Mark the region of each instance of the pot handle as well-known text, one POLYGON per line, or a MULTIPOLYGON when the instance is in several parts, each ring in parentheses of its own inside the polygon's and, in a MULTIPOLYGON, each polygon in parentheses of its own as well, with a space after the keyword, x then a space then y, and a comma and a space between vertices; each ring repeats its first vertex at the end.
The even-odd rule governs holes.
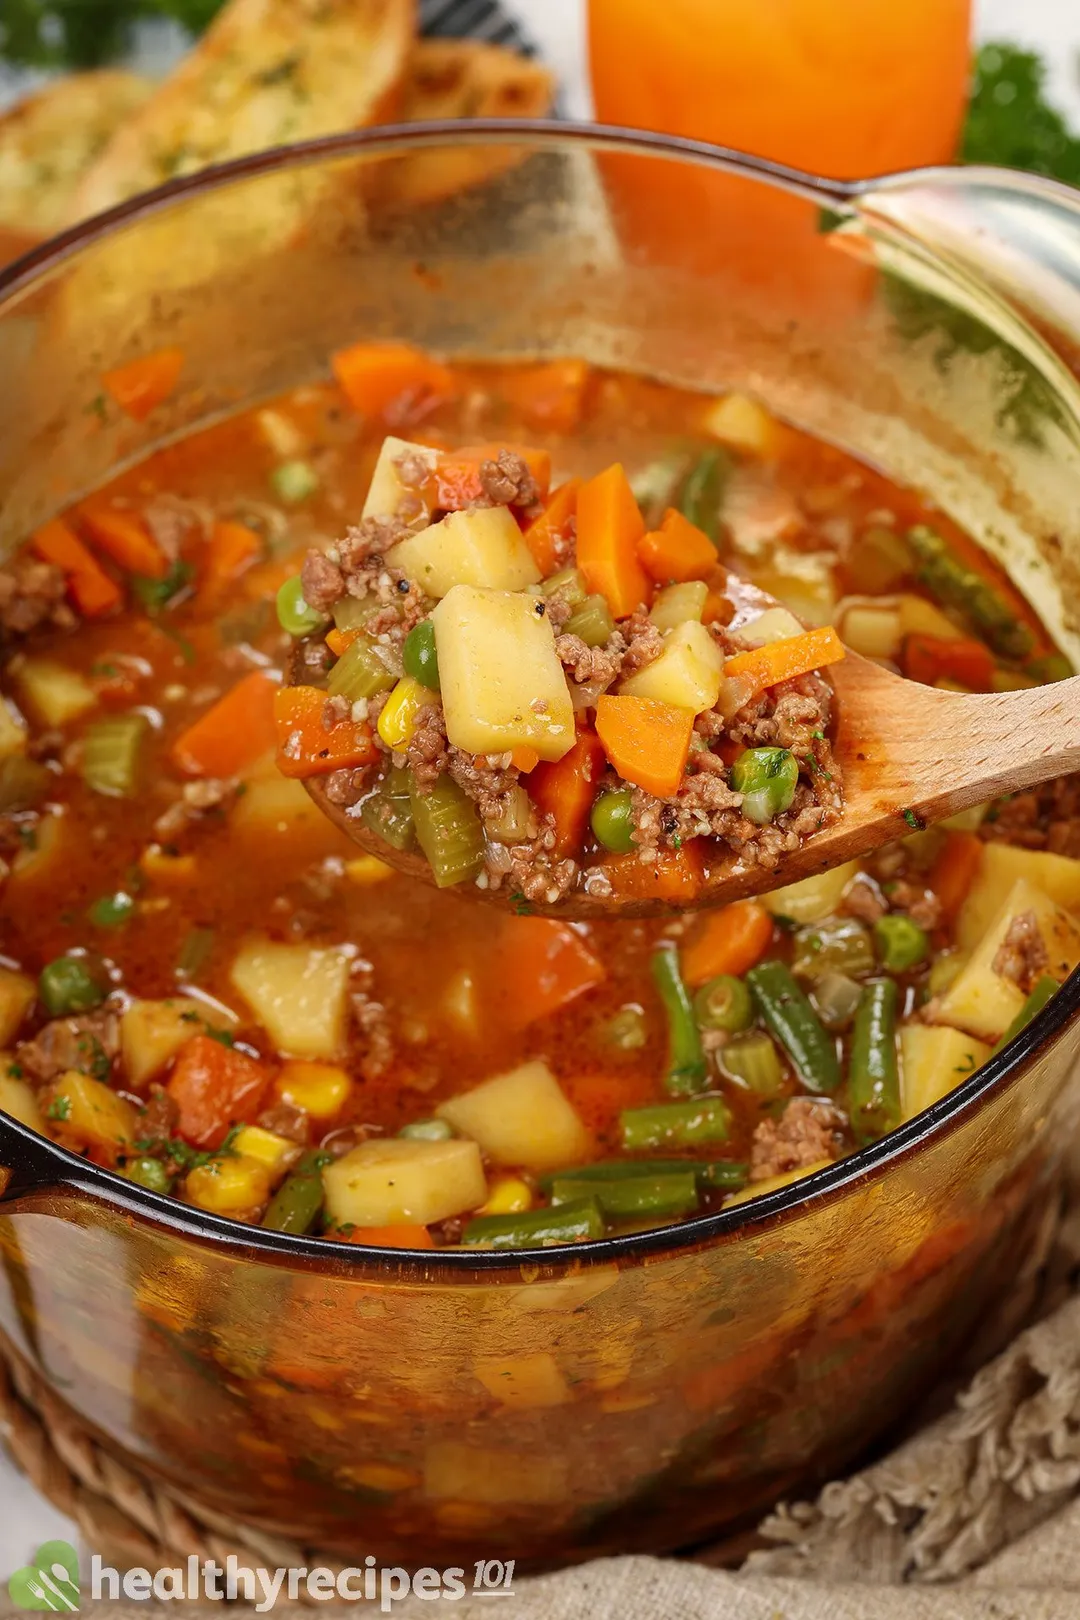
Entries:
POLYGON ((1065 357, 1075 370, 1080 351, 1080 191, 1041 176, 984 166, 956 166, 911 171, 845 188, 844 203, 853 208, 863 230, 896 228, 978 283, 987 286, 1043 329, 1044 335, 1065 340, 1065 357))

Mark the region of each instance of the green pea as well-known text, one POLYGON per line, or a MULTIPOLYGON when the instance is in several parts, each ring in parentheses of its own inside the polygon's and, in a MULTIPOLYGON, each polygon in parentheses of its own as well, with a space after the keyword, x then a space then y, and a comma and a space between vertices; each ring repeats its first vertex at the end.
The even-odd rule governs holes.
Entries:
POLYGON ((300 577, 295 576, 284 582, 278 591, 276 602, 278 619, 282 628, 291 636, 301 638, 321 628, 327 621, 326 616, 309 606, 303 595, 300 577))
POLYGON ((879 918, 874 925, 875 940, 881 965, 889 972, 902 972, 914 967, 925 961, 929 953, 930 944, 928 933, 905 914, 892 914, 879 918))
POLYGON ((63 956, 46 965, 39 976, 38 995, 45 1009, 51 1016, 63 1016, 88 1011, 98 1006, 105 998, 106 990, 97 980, 84 961, 75 957, 63 956))
POLYGON ((607 790, 598 795, 592 807, 590 821, 594 836, 603 847, 615 853, 629 853, 634 847, 633 841, 632 794, 629 789, 607 790))
POLYGON ((728 975, 721 975, 710 980, 697 991, 694 998, 694 1011, 699 1025, 707 1029, 717 1029, 735 1033, 748 1029, 753 1020, 752 998, 747 987, 739 978, 728 975))
POLYGON ((278 497, 287 503, 296 504, 305 500, 319 488, 320 481, 318 475, 308 462, 301 460, 293 460, 281 464, 274 469, 270 477, 271 484, 278 497))
POLYGON ((789 750, 780 748, 757 748, 744 751, 732 766, 732 788, 743 795, 742 812, 754 824, 765 825, 788 808, 793 800, 799 776, 798 762, 789 750))
POLYGON ((405 672, 419 683, 432 690, 439 690, 440 682, 434 623, 430 620, 424 620, 415 626, 406 637, 403 649, 403 661, 405 672))
POLYGON ((136 907, 136 900, 123 890, 113 894, 102 896, 88 907, 87 917, 95 926, 109 928, 120 926, 129 919, 136 907))
POLYGON ((396 1135, 407 1140, 434 1141, 442 1141, 450 1139, 453 1135, 453 1129, 447 1121, 436 1118, 413 1121, 402 1127, 396 1135))
POLYGON ((123 1172, 126 1177, 146 1189, 161 1193, 168 1193, 170 1184, 168 1175, 163 1164, 159 1159, 150 1156, 146 1156, 129 1161, 123 1172))

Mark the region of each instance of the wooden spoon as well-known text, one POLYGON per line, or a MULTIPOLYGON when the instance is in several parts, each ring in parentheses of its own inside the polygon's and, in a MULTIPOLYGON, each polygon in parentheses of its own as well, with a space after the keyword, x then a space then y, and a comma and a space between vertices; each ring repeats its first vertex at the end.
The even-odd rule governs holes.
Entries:
MULTIPOLYGON (((695 897, 681 906, 640 898, 604 897, 577 890, 555 905, 532 903, 529 911, 568 918, 632 917, 717 906, 774 889, 864 855, 883 844, 973 806, 1080 769, 1080 676, 1042 687, 985 695, 956 694, 911 682, 850 651, 844 660, 827 670, 836 695, 833 747, 843 773, 845 802, 840 820, 782 858, 772 871, 746 862, 712 842, 704 882, 695 897)), ((322 778, 304 784, 323 812, 354 841, 404 873, 431 884, 432 872, 421 854, 391 850, 352 813, 327 801, 322 778)), ((754 587, 740 586, 736 627, 749 611, 776 604, 754 587)), ((459 892, 510 908, 513 903, 507 888, 492 892, 463 884, 459 892)))

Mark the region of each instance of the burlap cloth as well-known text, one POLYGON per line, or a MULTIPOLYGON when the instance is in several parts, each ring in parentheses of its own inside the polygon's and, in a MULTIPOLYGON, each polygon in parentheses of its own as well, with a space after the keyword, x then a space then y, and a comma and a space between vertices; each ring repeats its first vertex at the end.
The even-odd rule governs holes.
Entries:
MULTIPOLYGON (((983 1327, 963 1363, 945 1370, 945 1380, 912 1421, 910 1437, 872 1466, 827 1486, 814 1501, 783 1504, 759 1527, 764 1543, 733 1573, 709 1566, 710 1557, 730 1562, 730 1547, 680 1560, 632 1556, 600 1561, 552 1575, 520 1580, 495 1608, 509 1620, 889 1620, 1080 1620, 1080 1146, 1066 1169, 1061 1200, 1047 1210, 1043 1230, 1013 1291, 983 1327)), ((481 1597, 466 1597, 450 1605, 458 1620, 490 1620, 493 1604, 481 1597)), ((85 1605, 131 1620, 168 1606, 151 1603, 85 1605)), ((392 1608, 404 1620, 445 1611, 443 1604, 409 1599, 392 1608)), ((333 1604, 334 1612, 377 1612, 377 1606, 333 1604)), ((313 1611, 278 1604, 274 1616, 313 1611)), ((77 1496, 62 1504, 80 1517, 77 1496)), ((31 1469, 47 1490, 50 1473, 31 1469)), ((14 1612, 0 1595, 0 1614, 14 1612)))

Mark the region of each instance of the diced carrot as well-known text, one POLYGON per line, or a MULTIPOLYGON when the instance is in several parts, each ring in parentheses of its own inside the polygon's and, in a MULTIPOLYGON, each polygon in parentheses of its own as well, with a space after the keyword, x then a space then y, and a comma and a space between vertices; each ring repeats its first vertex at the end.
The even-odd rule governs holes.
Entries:
POLYGON ((497 955, 498 997, 504 1000, 507 1020, 514 1028, 521 1028, 553 1014, 605 979, 607 970, 579 933, 568 925, 552 919, 537 917, 508 917, 504 922, 497 955))
POLYGON ((480 478, 480 467, 486 461, 495 460, 501 451, 505 450, 522 457, 536 482, 541 500, 546 497, 550 485, 551 457, 549 452, 514 443, 496 441, 477 445, 466 446, 441 456, 434 475, 436 505, 447 510, 459 510, 482 498, 484 493, 480 478))
POLYGON ((341 657, 348 648, 363 633, 360 629, 340 630, 335 627, 327 632, 325 639, 327 645, 336 657, 341 657))
POLYGON ((328 731, 323 722, 327 699, 324 691, 312 687, 298 686, 278 689, 274 697, 273 716, 277 747, 277 765, 284 776, 301 779, 330 773, 339 769, 356 768, 373 762, 378 755, 367 723, 344 720, 328 731))
POLYGON ((991 691, 996 664, 990 650, 980 641, 973 639, 947 639, 916 633, 905 636, 901 657, 903 671, 908 678, 931 686, 940 678, 955 681, 975 691, 991 691))
POLYGON ((745 678, 755 690, 759 691, 841 661, 845 655, 845 648, 833 628, 825 627, 732 656, 725 664, 725 676, 729 678, 745 678))
POLYGON ((165 578, 169 567, 168 559, 151 535, 147 526, 135 512, 117 507, 102 499, 91 499, 77 508, 76 516, 89 535, 92 542, 123 570, 153 579, 165 578))
MULTIPOLYGON (((399 1223, 376 1227, 353 1227, 344 1237, 349 1243, 400 1249, 416 1249, 429 1250, 435 1248, 434 1240, 427 1226, 405 1223, 399 1223)), ((330 1236, 338 1236, 331 1231, 330 1236)))
POLYGON ((557 763, 540 763, 530 775, 527 791, 540 812, 553 818, 556 842, 555 853, 561 857, 576 857, 582 850, 591 809, 599 781, 606 767, 606 758, 599 740, 591 729, 581 729, 572 748, 557 763))
POLYGON ((693 840, 678 849, 660 849, 655 863, 642 862, 636 853, 613 856, 604 861, 602 869, 611 881, 613 897, 623 899, 656 900, 676 906, 690 903, 699 893, 704 877, 704 863, 698 840, 693 840))
POLYGON ((506 401, 517 407, 531 426, 555 433, 571 434, 579 425, 584 411, 586 394, 591 372, 587 363, 579 359, 566 359, 516 367, 505 372, 500 380, 500 392, 506 401))
POLYGON ((627 617, 640 605, 648 602, 651 596, 650 582, 638 558, 637 548, 645 533, 644 522, 623 467, 616 463, 581 486, 577 498, 577 563, 590 591, 604 595, 616 619, 627 617))
POLYGON ((257 533, 247 525, 231 520, 220 520, 214 523, 210 537, 202 583, 203 591, 213 594, 240 575, 264 553, 263 541, 257 533))
POLYGON ((931 868, 928 879, 929 886, 937 897, 942 909, 942 919, 947 925, 954 922, 977 876, 983 853, 983 842, 975 833, 950 830, 931 868))
POLYGON ((32 545, 38 556, 62 570, 65 576, 68 589, 79 611, 86 617, 98 617, 117 608, 123 600, 123 594, 119 586, 102 568, 83 543, 63 520, 57 519, 46 524, 34 534, 32 545))
POLYGON ((559 560, 559 544, 569 539, 571 519, 575 518, 578 494, 582 480, 574 477, 560 486, 551 496, 543 513, 533 521, 525 531, 525 540, 542 575, 546 577, 556 570, 559 560))
POLYGON ((771 914, 754 900, 736 902, 708 914, 700 923, 682 953, 683 977, 689 985, 698 986, 719 975, 742 976, 760 960, 772 943, 773 921, 771 914))
POLYGON ((683 582, 708 578, 717 566, 717 549, 707 535, 674 509, 668 509, 658 530, 647 533, 637 545, 638 557, 648 573, 656 583, 683 582))
POLYGON ((176 1129, 181 1137, 199 1147, 213 1149, 220 1146, 232 1125, 252 1120, 261 1108, 271 1077, 267 1066, 241 1051, 236 1050, 205 1034, 195 1034, 181 1049, 165 1089, 178 1110, 176 1129))
POLYGON ((598 700, 596 711, 596 730, 610 763, 620 777, 659 797, 672 797, 683 781, 695 719, 693 711, 650 699, 603 694, 598 700))
POLYGON ((535 749, 525 746, 518 746, 511 751, 511 764, 523 774, 531 774, 539 762, 539 754, 535 749))
POLYGON ((367 418, 389 416, 401 422, 435 401, 452 397, 456 389, 453 375, 447 367, 409 344, 372 342, 353 345, 332 355, 331 365, 339 385, 352 407, 367 418))
POLYGON ((102 385, 124 412, 135 420, 142 421, 172 394, 184 365, 184 351, 175 347, 161 349, 102 374, 102 385))
POLYGON ((234 776, 263 756, 275 746, 277 735, 274 720, 274 699, 278 684, 264 671, 256 670, 244 677, 176 739, 171 750, 173 762, 185 775, 227 778, 234 776))

